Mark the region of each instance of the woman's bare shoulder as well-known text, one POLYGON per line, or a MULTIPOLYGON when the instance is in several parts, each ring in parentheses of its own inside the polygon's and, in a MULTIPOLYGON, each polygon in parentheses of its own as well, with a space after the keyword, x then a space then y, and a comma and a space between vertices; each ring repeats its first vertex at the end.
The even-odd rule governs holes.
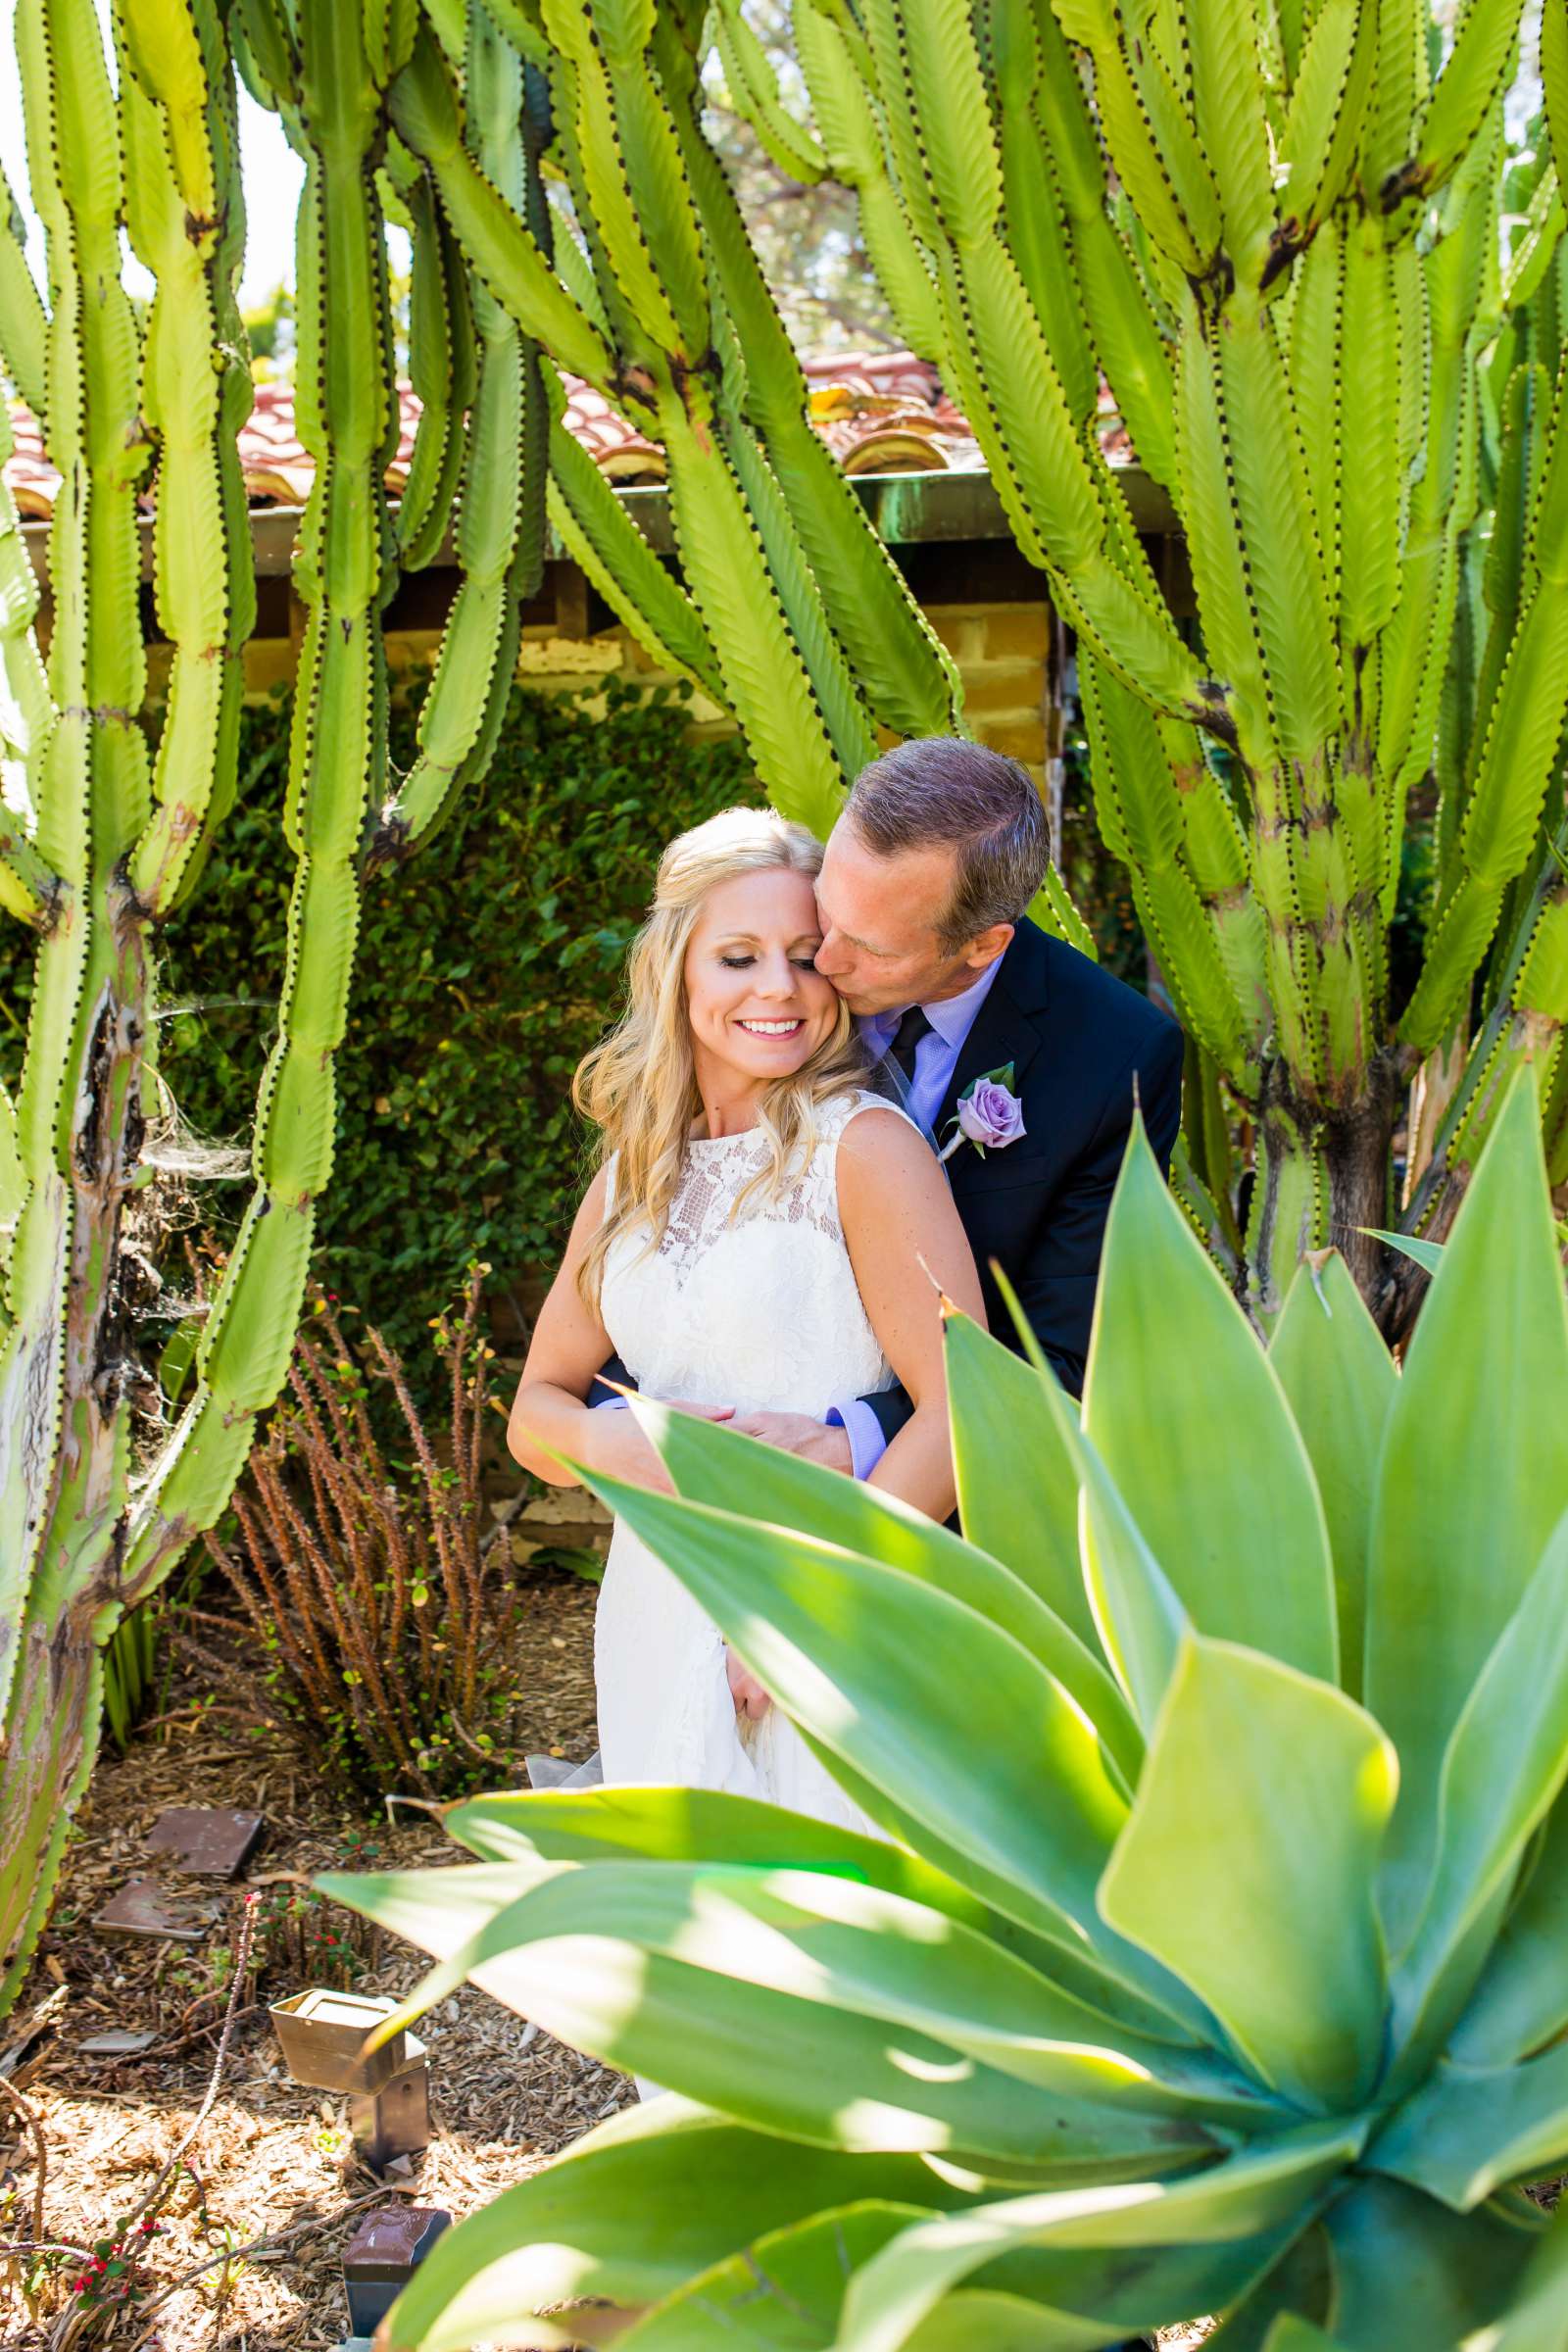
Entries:
POLYGON ((840 1159, 856 1169, 889 1173, 938 1164, 928 1138, 908 1114, 897 1104, 880 1096, 866 1092, 851 1104, 839 1141, 840 1159))

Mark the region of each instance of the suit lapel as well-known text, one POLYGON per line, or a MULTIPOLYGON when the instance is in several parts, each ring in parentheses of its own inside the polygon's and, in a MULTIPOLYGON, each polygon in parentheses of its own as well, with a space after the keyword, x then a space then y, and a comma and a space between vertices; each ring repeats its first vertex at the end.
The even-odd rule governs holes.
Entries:
POLYGON ((935 1122, 939 1142, 956 1113, 957 1102, 976 1078, 1010 1061, 1013 1065, 1013 1092, 1020 1092, 1025 1072, 1041 1049, 1041 1035, 1028 1016, 1044 1012, 1049 996, 1047 939, 1025 919, 1004 954, 996 978, 961 1048, 935 1122))

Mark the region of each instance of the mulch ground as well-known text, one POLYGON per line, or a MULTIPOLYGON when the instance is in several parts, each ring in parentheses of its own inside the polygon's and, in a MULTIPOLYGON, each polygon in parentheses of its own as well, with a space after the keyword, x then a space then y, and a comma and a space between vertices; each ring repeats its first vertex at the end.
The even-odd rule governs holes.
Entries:
MULTIPOLYGON (((394 2201, 444 2208, 457 2220, 532 2171, 636 2094, 625 2079, 551 2038, 472 1987, 463 1987, 418 2027, 431 2055, 431 2141, 426 2151, 379 2180, 357 2160, 341 2097, 299 2087, 285 2076, 265 2008, 311 1983, 352 1983, 356 1990, 403 1995, 428 1963, 307 1891, 323 1869, 441 1867, 464 1858, 426 1814, 398 1808, 389 1819, 335 1795, 303 1745, 252 1722, 243 1709, 175 1687, 172 1711, 99 1765, 26 1992, 0 2034, 0 2348, 56 2352, 107 2343, 124 2352, 293 2352, 338 2346, 348 2334, 340 2253, 364 2217, 394 2201), (105 1937, 91 1921, 128 1878, 163 1875, 145 1848, 157 1813, 173 1804, 262 1810, 268 1836, 236 1886, 169 1877, 164 1883, 212 1906, 214 1916, 199 1945, 105 1937), (106 2302, 72 2292, 94 2245, 117 2236, 191 2130, 212 2081, 246 1888, 260 1888, 262 1925, 215 2101, 156 2211, 159 2229, 136 2265, 134 2300, 106 2302), (40 2260, 3 2251, 33 2237, 36 2140, 4 2092, 10 2082, 41 2130, 48 2161, 41 2199, 47 2254, 40 2260), (82 2046, 109 2033, 154 2036, 133 2054, 94 2053, 82 2046)), ((595 1589, 567 1575, 530 1577, 517 1685, 530 1694, 524 1746, 581 1758, 595 1745, 591 1647, 595 1589)), ((1198 2343, 1202 2328, 1163 2336, 1162 2352, 1198 2343)))
MULTIPOLYGON (((99 1765, 27 1990, 0 2034, 0 2069, 35 2113, 48 2148, 43 2203, 46 2242, 62 2250, 39 2265, 0 2256, 0 2343, 7 2347, 113 2344, 129 2352, 255 2352, 338 2345, 348 2332, 339 2256, 356 2226, 377 2206, 400 2200, 466 2214, 531 2171, 634 2095, 628 2082, 466 1986, 419 2026, 431 2059, 431 2141, 426 2153, 380 2182, 356 2160, 341 2097, 297 2086, 283 2073, 265 2006, 312 1983, 352 1983, 357 1991, 404 1994, 428 1962, 304 1893, 314 1873, 335 1868, 441 1866, 464 1858, 427 1815, 399 1808, 389 1821, 336 1799, 298 1743, 192 1699, 99 1765), (156 1815, 172 1803, 264 1811, 269 1833, 238 1885, 168 1879, 217 1914, 199 1946, 106 1937, 90 1924, 109 1896, 133 1876, 161 1876, 144 1843, 156 1815), (218 2095, 159 2214, 134 2306, 85 2308, 71 2288, 88 2252, 138 2206, 194 2121, 211 2081, 246 1887, 262 1889, 258 1973, 245 1987, 218 2095), (93 2055, 81 2046, 107 2033, 150 2033, 155 2039, 133 2055, 93 2055), (41 2029, 36 2044, 7 2072, 4 2060, 41 2029)), ((581 1758, 595 1745, 591 1663, 594 1588, 563 1575, 533 1584, 518 1686, 530 1691, 525 1745, 581 1758)), ((0 2244, 29 2237, 37 2170, 32 2137, 5 2100, 0 2081, 0 2244)))

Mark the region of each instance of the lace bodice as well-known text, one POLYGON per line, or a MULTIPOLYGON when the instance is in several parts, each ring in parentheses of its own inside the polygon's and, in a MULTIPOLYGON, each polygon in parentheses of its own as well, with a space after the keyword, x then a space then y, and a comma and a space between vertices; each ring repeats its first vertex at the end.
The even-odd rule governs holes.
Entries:
MULTIPOLYGON (((820 1419, 830 1404, 891 1385, 892 1376, 860 1299, 837 1209, 837 1152, 844 1130, 862 1111, 905 1116, 881 1097, 863 1092, 828 1103, 819 1115, 819 1141, 808 1164, 781 1194, 769 1200, 759 1193, 732 1215, 738 1196, 767 1162, 767 1144, 755 1132, 688 1143, 682 1181, 666 1230, 654 1252, 636 1231, 623 1234, 612 1249, 605 1270, 601 1308, 612 1345, 644 1392, 654 1396, 805 1412, 820 1419)), ((611 1160, 609 1197, 612 1201, 616 1168, 611 1160)))

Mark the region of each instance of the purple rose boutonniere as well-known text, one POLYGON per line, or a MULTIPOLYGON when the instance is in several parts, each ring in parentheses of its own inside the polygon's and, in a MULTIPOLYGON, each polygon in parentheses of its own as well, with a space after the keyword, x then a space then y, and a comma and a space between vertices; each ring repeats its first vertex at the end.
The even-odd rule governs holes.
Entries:
POLYGON ((957 1102, 954 1125, 956 1130, 939 1153, 945 1163, 967 1140, 983 1157, 987 1150, 1003 1150, 1026 1134, 1020 1102, 1012 1092, 1013 1066, 1011 1062, 976 1078, 957 1102))

